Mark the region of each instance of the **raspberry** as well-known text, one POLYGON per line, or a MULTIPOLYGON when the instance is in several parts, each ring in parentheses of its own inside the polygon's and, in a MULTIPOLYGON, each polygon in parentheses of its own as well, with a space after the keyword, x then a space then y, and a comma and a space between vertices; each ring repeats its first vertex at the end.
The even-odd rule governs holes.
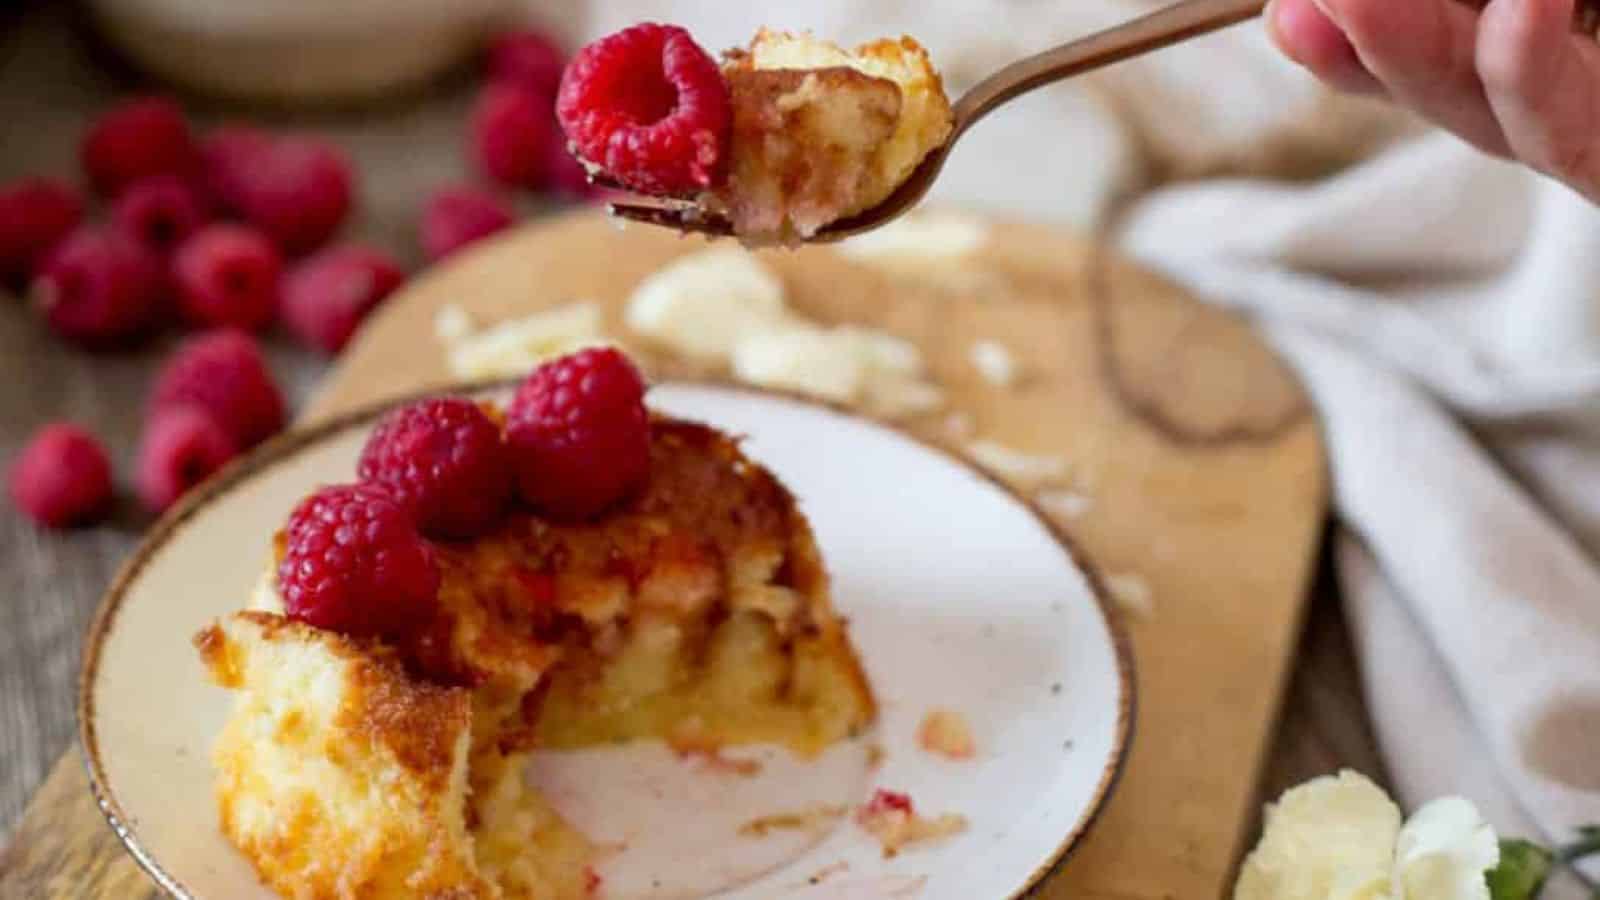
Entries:
POLYGON ((159 411, 149 420, 139 448, 136 469, 136 487, 141 500, 151 512, 162 513, 191 488, 205 479, 238 454, 237 446, 222 426, 202 409, 192 406, 174 406, 159 411))
POLYGON ((542 187, 547 177, 547 146, 557 131, 551 115, 549 100, 518 84, 492 82, 482 90, 473 107, 470 126, 472 150, 477 165, 490 179, 507 186, 534 189, 542 187))
POLYGON ((220 209, 235 215, 242 214, 243 185, 248 179, 256 157, 270 148, 274 139, 266 132, 249 126, 229 125, 212 130, 200 143, 201 181, 212 203, 220 209))
POLYGON ((158 175, 133 183, 122 191, 112 208, 112 219, 116 225, 163 259, 188 237, 205 225, 209 217, 196 192, 183 179, 169 175, 158 175))
POLYGON ((493 192, 468 187, 457 187, 440 190, 428 202, 420 222, 420 240, 424 253, 430 260, 437 261, 466 245, 505 229, 515 221, 514 213, 508 204, 493 192))
POLYGON ((414 513, 421 532, 436 538, 472 538, 491 528, 510 498, 512 487, 508 458, 498 427, 477 405, 465 399, 445 397, 420 401, 389 413, 373 431, 361 455, 358 469, 361 481, 379 486, 414 513))
POLYGON ((405 276, 397 262, 382 252, 359 244, 348 244, 327 249, 301 262, 287 273, 282 286, 280 312, 287 328, 305 343, 331 354, 341 350, 365 317, 403 281, 405 276))
POLYGON ((580 156, 631 188, 650 194, 689 194, 714 186, 724 174, 731 127, 730 92, 715 61, 680 27, 647 23, 629 28, 580 49, 565 72, 556 105, 559 122, 580 156))
POLYGON ((0 280, 10 281, 29 278, 51 249, 76 228, 82 217, 84 204, 80 194, 68 184, 51 178, 31 177, 17 180, 0 188, 0 280))
POLYGON ((110 110, 93 123, 82 141, 80 155, 84 169, 95 188, 105 196, 113 196, 132 182, 158 175, 189 175, 194 173, 198 160, 197 147, 181 109, 168 98, 151 97, 132 100, 110 110))
POLYGON ((626 356, 613 348, 592 348, 541 365, 520 386, 507 413, 506 437, 522 498, 552 518, 577 520, 597 515, 641 486, 649 471, 649 420, 643 401, 645 386, 639 373, 626 356))
POLYGON ((159 264, 151 254, 134 239, 114 229, 87 226, 71 234, 49 254, 33 284, 34 297, 50 326, 60 335, 94 350, 120 345, 146 332, 161 312, 164 278, 159 264))
POLYGON ((277 309, 279 281, 282 264, 278 251, 264 236, 250 228, 228 224, 216 224, 200 230, 181 245, 173 259, 173 274, 180 308, 188 320, 200 326, 232 326, 251 331, 262 330, 272 319, 277 309))
POLYGON ((519 85, 552 103, 558 89, 566 61, 564 51, 551 39, 542 33, 531 30, 514 30, 502 33, 492 40, 487 52, 487 74, 491 80, 519 85))
POLYGON ((239 154, 232 162, 241 166, 221 180, 226 200, 243 218, 270 236, 286 254, 300 255, 323 245, 341 227, 351 207, 353 190, 351 170, 343 155, 329 143, 308 137, 275 138, 253 148, 244 140, 228 152, 239 154))
POLYGON ((36 523, 47 527, 60 528, 92 523, 108 511, 112 494, 111 468, 104 451, 96 439, 85 430, 71 423, 59 422, 43 426, 30 440, 10 467, 8 481, 13 503, 36 523))
POLYGON ((343 485, 323 488, 299 504, 287 520, 285 552, 277 571, 286 614, 313 626, 355 635, 403 636, 427 622, 435 611, 440 578, 431 548, 418 533, 407 510, 379 488, 366 485, 343 485))
POLYGON ((284 406, 281 394, 254 340, 247 334, 231 329, 219 329, 188 339, 158 373, 148 411, 152 418, 162 410, 175 406, 195 405, 212 417, 233 440, 240 450, 248 449, 281 429, 284 421, 284 406))

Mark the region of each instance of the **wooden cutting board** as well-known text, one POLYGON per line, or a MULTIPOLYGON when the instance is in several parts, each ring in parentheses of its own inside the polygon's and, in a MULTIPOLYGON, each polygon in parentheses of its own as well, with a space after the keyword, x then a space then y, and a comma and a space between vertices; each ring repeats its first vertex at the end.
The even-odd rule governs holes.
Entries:
MULTIPOLYGON (((1325 510, 1324 460, 1315 423, 1294 380, 1244 324, 1074 235, 1039 227, 996 223, 982 249, 965 257, 859 262, 824 247, 762 257, 783 277, 793 308, 818 321, 868 323, 914 340, 949 399, 949 409, 904 423, 933 441, 959 447, 950 412, 964 413, 976 435, 1024 451, 1067 459, 1071 474, 1058 486, 1088 497, 1088 510, 1060 521, 1129 604, 1125 617, 1135 647, 1138 690, 1136 732, 1126 773, 1095 828, 1040 897, 1121 900, 1220 897, 1227 890, 1246 829, 1255 819, 1256 782, 1283 693, 1325 510), (976 339, 998 340, 1021 362, 1022 380, 1011 388, 995 388, 977 375, 968 354, 976 339)), ((601 302, 614 333, 634 347, 656 377, 693 370, 627 336, 618 314, 633 284, 668 260, 703 245, 651 229, 619 230, 592 213, 529 227, 424 274, 393 299, 362 333, 305 415, 310 420, 374 400, 451 380, 432 323, 439 307, 454 303, 485 324, 579 299, 601 302)), ((0 867, 0 898, 121 899, 155 894, 94 808, 78 754, 68 752, 32 802, 0 867)), ((209 790, 209 785, 173 785, 173 790, 209 790)))

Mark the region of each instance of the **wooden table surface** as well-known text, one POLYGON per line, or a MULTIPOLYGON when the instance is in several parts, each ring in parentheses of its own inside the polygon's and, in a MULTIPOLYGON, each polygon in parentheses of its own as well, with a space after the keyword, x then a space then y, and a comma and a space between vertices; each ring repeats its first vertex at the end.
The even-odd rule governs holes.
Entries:
MULTIPOLYGON (((50 766, 75 737, 71 699, 82 631, 108 578, 149 520, 126 500, 109 524, 65 535, 41 533, 19 517, 8 503, 0 504, 0 845, 50 766)), ((0 18, 0 111, 6 136, 0 143, 0 182, 35 171, 73 177, 77 135, 88 118, 112 99, 140 87, 136 79, 87 49, 59 4, 10 5, 0 18)), ((88 425, 105 439, 125 484, 148 382, 171 342, 113 356, 89 356, 55 341, 22 303, 0 294, 0 460, 8 460, 36 425, 66 417, 88 425)), ((323 132, 341 144, 358 164, 362 187, 361 208, 351 233, 415 260, 412 225, 421 201, 434 185, 464 177, 460 136, 470 89, 460 80, 381 110, 276 123, 323 132)), ((1306 778, 1348 765, 1383 779, 1335 589, 1325 567, 1317 585, 1284 716, 1261 789, 1263 800, 1306 778)), ((293 399, 303 398, 327 364, 275 335, 267 342, 274 367, 293 399)), ((203 122, 230 118, 228 109, 195 108, 203 122)))

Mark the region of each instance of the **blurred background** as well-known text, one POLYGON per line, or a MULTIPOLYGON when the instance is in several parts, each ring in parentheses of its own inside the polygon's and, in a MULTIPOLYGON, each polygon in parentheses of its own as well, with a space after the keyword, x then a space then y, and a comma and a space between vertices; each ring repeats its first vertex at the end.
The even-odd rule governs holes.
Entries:
MULTIPOLYGON (((199 146, 209 179, 192 198, 214 216, 262 227, 287 246, 277 264, 290 273, 334 250, 362 246, 405 275, 506 224, 596 201, 563 158, 549 111, 561 51, 645 17, 685 22, 707 48, 737 45, 772 17, 761 5, 661 0, 525 3, 520 0, 277 0, 237 4, 194 0, 90 0, 84 3, 11 1, 4 5, 0 63, 0 184, 38 176, 70 186, 85 223, 121 222, 117 161, 143 152, 113 134, 142 128, 116 119, 161 118, 175 110, 199 146), (228 136, 243 130, 256 148, 243 166, 280 179, 265 199, 231 196, 209 167, 228 164, 228 136), (317 223, 279 220, 273 200, 347 180, 350 200, 317 223), (84 147, 109 129, 95 163, 84 147), (152 96, 165 112, 137 111, 152 96)), ((1242 174, 1296 183, 1335 172, 1415 127, 1399 114, 1327 94, 1273 54, 1257 30, 1229 44, 1206 42, 1030 96, 999 113, 963 143, 935 194, 937 202, 1092 230, 1112 229, 1126 201, 1161 185, 1242 174)), ((0 842, 72 735, 71 695, 83 626, 116 566, 164 502, 133 486, 151 386, 186 336, 221 322, 186 304, 108 351, 43 314, 14 271, 0 315, 0 459, 11 459, 35 428, 61 418, 81 423, 106 445, 120 487, 108 525, 63 534, 36 529, 7 504, 0 517, 0 842)), ((953 95, 1014 57, 1137 12, 1151 3, 949 2, 830 2, 807 4, 800 25, 844 43, 906 31, 929 45, 953 95)), ((1344 764, 1382 776, 1340 612, 1324 573, 1262 795, 1344 764)), ((291 410, 302 404, 342 342, 297 317, 251 325, 291 410)), ((354 317, 382 300, 368 288, 354 317)))

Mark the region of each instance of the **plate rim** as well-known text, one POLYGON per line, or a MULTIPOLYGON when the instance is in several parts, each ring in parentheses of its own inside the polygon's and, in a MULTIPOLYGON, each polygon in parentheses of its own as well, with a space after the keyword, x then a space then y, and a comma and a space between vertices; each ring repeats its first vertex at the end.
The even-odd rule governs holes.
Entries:
MULTIPOLYGON (((370 424, 395 407, 432 396, 477 394, 514 387, 521 378, 497 378, 451 382, 384 398, 290 428, 234 460, 184 496, 154 523, 119 567, 99 601, 85 633, 75 691, 76 732, 90 791, 98 809, 125 850, 157 885, 179 900, 197 900, 196 896, 143 847, 105 774, 95 723, 94 691, 102 652, 128 592, 153 556, 199 513, 241 483, 309 447, 350 428, 370 424)), ((891 432, 973 474, 1021 506, 1046 531, 1083 576, 1112 643, 1118 686, 1118 708, 1111 752, 1086 811, 1050 854, 1006 900, 1023 900, 1037 896, 1097 824, 1126 769, 1136 728, 1138 702, 1136 669, 1131 638, 1097 566, 1070 535, 1029 498, 974 461, 919 434, 903 424, 869 415, 846 405, 789 390, 745 384, 725 378, 705 377, 652 380, 650 388, 672 386, 708 388, 792 402, 828 411, 891 432)))

